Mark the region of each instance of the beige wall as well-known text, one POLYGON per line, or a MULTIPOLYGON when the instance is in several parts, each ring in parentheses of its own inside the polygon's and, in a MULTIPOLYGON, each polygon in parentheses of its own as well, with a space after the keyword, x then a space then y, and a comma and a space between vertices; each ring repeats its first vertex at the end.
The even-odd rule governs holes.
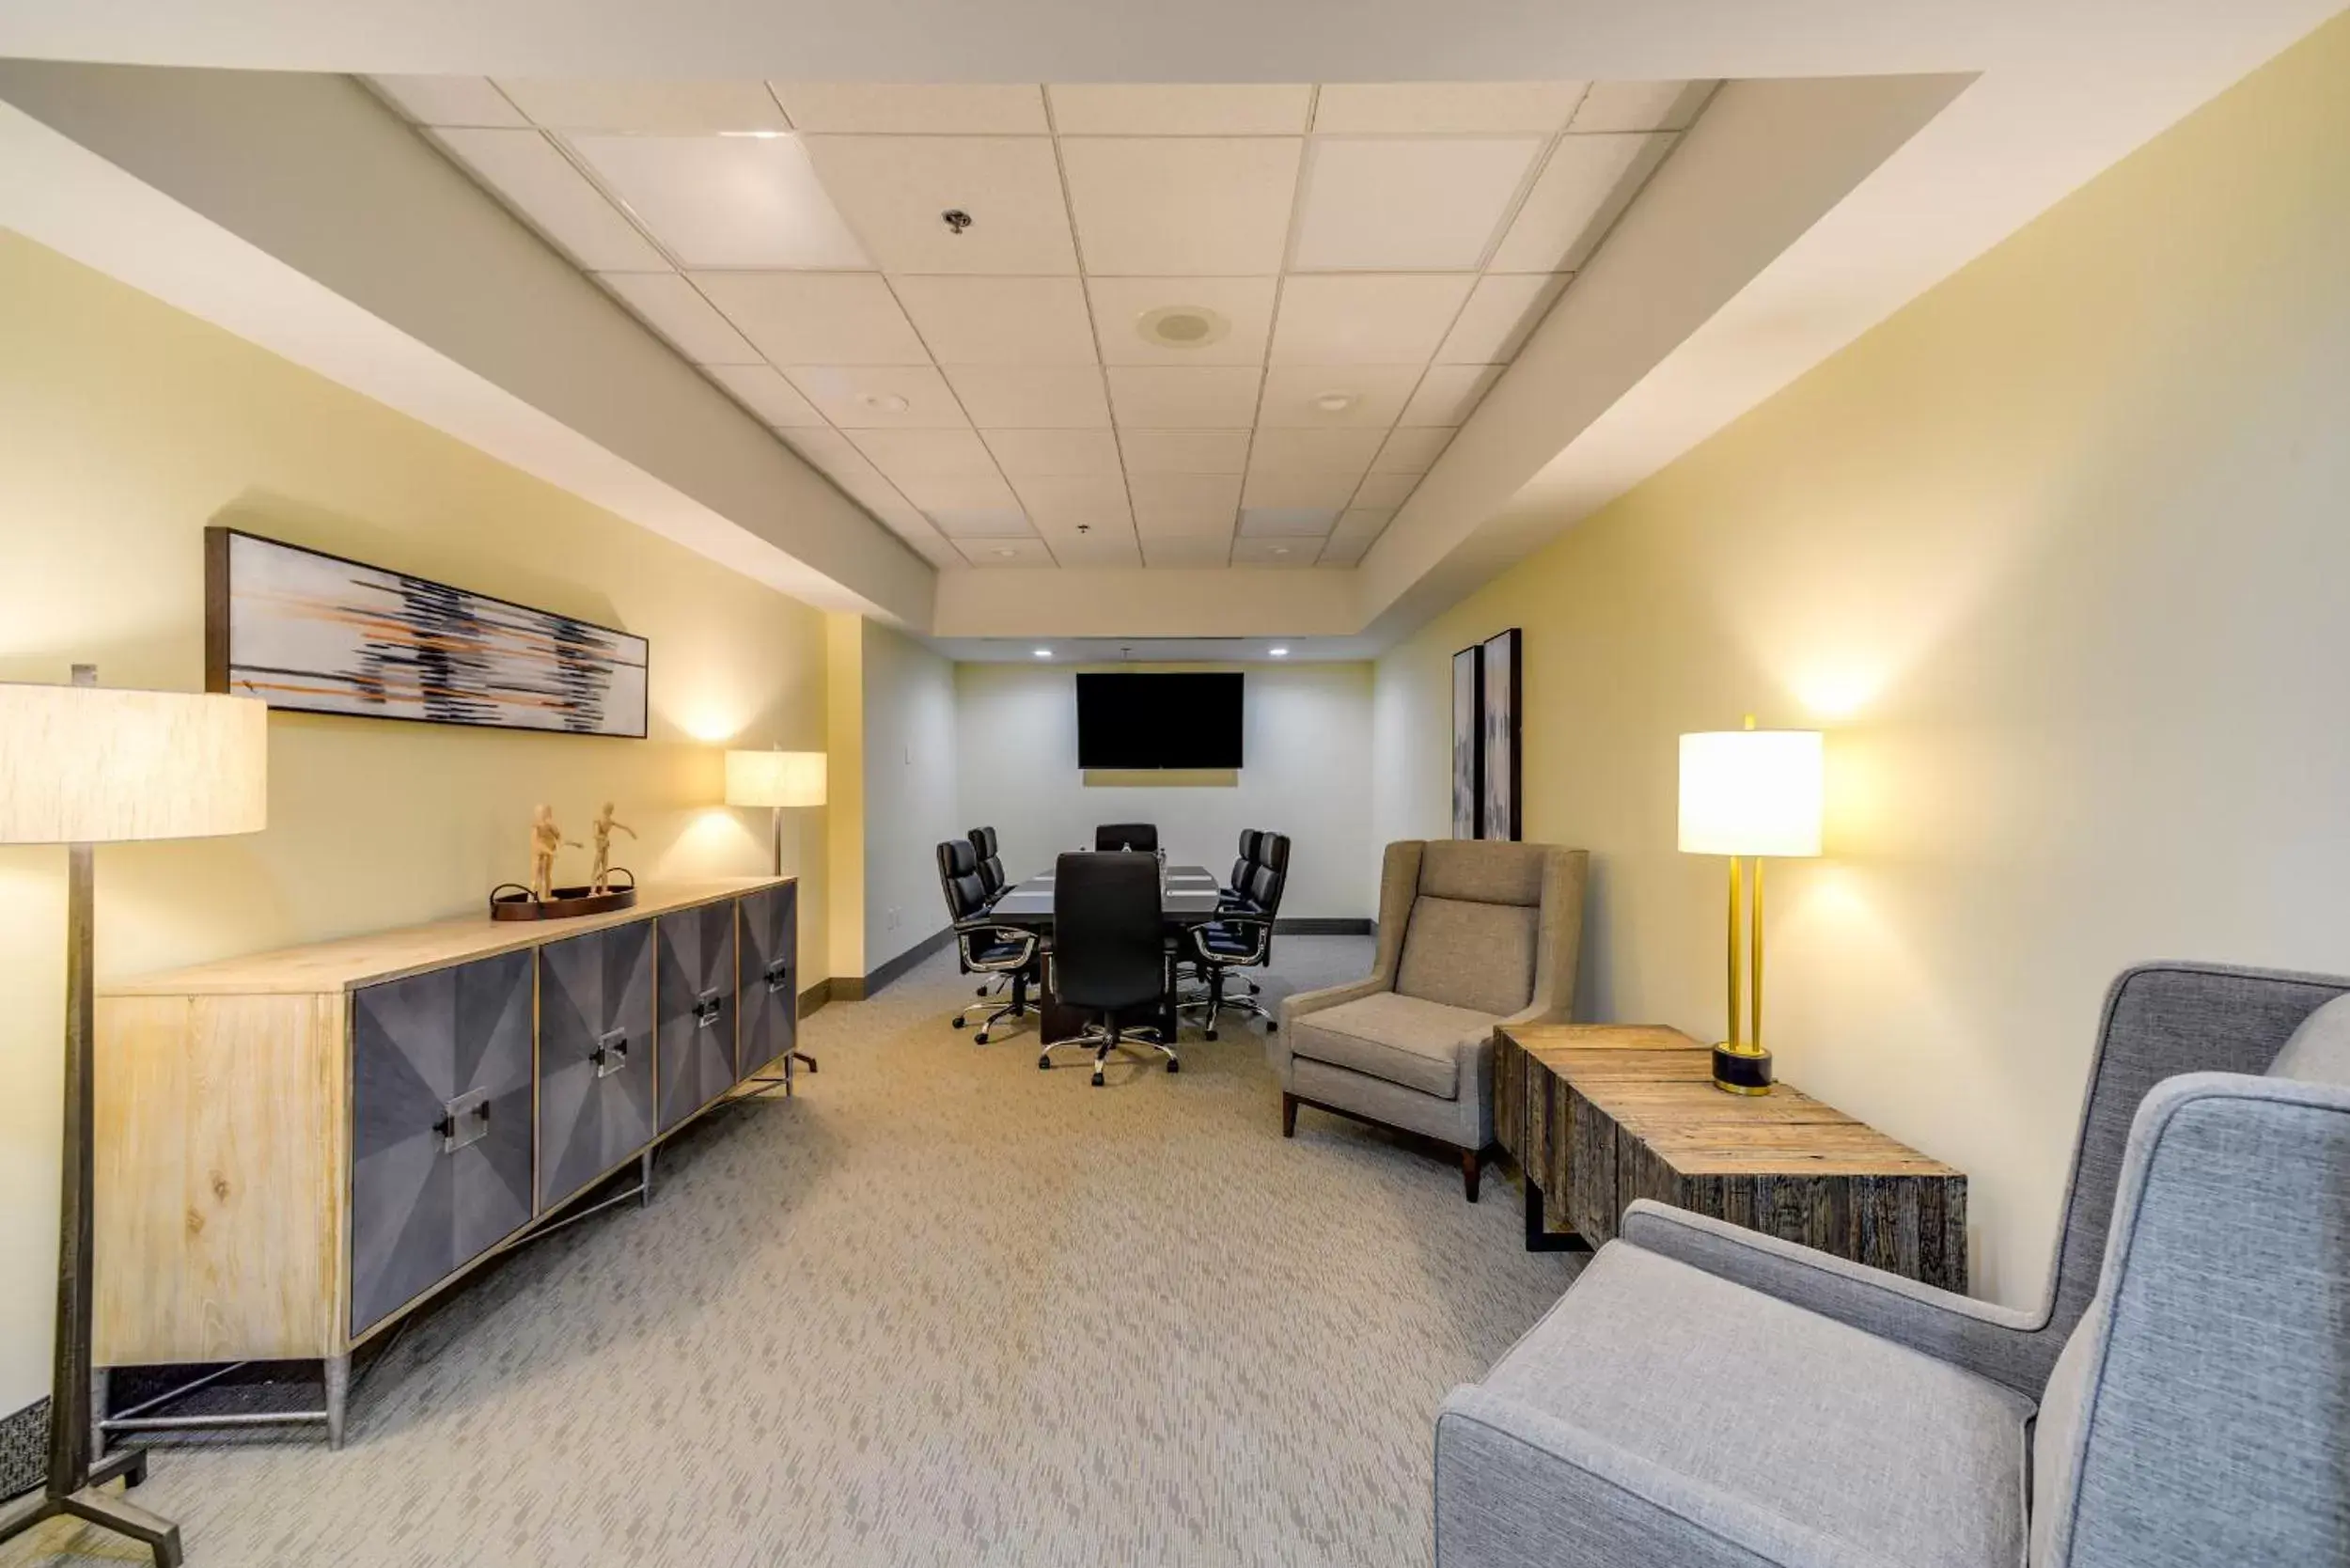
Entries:
POLYGON ((861 969, 838 972, 870 974, 948 925, 936 869, 935 845, 968 831, 958 812, 958 745, 954 665, 921 644, 872 619, 862 622, 863 814, 872 828, 863 840, 863 960, 861 969))
MULTIPOLYGON (((639 743, 289 714, 272 716, 271 828, 253 839, 102 848, 98 855, 101 977, 445 915, 475 906, 494 883, 524 875, 527 812, 543 799, 575 830, 608 797, 642 836, 622 856, 649 880, 764 870, 766 822, 718 808, 723 744, 825 745, 825 648, 822 616, 349 391, 16 237, 0 232, 0 680, 62 681, 71 661, 96 661, 105 683, 192 688, 201 685, 201 534, 207 523, 227 523, 629 629, 651 639, 652 738, 639 743)), ((56 1192, 63 855, 54 849, 0 850, 0 1414, 46 1392, 56 1192)), ((806 972, 827 974, 822 826, 809 821, 802 934, 806 972)))
POLYGON ((1786 1077, 1970 1172, 1977 1292, 2016 1304, 2038 1299, 2102 990, 2123 964, 2164 956, 2350 971, 2350 21, 2338 21, 1381 661, 1375 692, 1379 837, 1445 833, 1449 652, 1505 625, 1526 629, 1527 837, 1589 846, 1595 857, 1581 1013, 1721 1033, 1722 863, 1674 852, 1676 733, 1759 721, 1830 729, 1829 856, 1772 866, 1771 1027, 1786 1077))

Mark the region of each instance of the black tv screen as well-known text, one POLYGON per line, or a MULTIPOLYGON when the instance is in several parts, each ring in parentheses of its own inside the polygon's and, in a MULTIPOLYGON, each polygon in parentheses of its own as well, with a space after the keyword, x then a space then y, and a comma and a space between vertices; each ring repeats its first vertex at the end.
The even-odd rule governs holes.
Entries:
POLYGON ((1076 676, 1079 766, 1089 769, 1237 769, 1243 765, 1243 675, 1239 673, 1081 673, 1076 676))

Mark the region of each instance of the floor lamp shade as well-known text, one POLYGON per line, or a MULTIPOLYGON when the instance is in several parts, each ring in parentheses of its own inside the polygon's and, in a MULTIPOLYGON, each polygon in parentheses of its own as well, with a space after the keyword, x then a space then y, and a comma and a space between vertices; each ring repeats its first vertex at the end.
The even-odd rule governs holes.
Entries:
POLYGON ((820 752, 730 750, 726 754, 726 804, 732 807, 807 808, 826 804, 826 754, 820 752))
POLYGON ((240 834, 258 831, 266 825, 267 706, 258 699, 225 696, 66 685, 0 683, 0 843, 88 843, 240 834))

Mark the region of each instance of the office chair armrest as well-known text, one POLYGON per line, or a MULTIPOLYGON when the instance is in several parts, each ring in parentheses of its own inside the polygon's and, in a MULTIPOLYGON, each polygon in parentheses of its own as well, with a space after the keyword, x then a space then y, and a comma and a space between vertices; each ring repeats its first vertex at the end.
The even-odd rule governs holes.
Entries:
POLYGON ((976 917, 955 923, 952 929, 959 942, 966 944, 973 938, 980 937, 1009 940, 1021 945, 1021 953, 1017 964, 1009 967, 1023 967, 1034 960, 1041 943, 1040 933, 1025 928, 999 924, 981 917, 976 917))

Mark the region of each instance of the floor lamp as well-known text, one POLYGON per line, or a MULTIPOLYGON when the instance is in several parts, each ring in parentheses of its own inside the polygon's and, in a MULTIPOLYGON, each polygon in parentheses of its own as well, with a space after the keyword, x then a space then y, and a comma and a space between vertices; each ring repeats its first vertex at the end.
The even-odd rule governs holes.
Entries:
MULTIPOLYGON (((726 753, 726 805, 740 808, 768 808, 771 812, 771 864, 773 875, 783 873, 783 821, 785 809, 819 807, 826 805, 827 756, 822 753, 776 750, 730 750, 726 753)), ((805 1052, 793 1050, 790 1057, 816 1071, 817 1061, 805 1052)))
POLYGON ((65 1093, 55 1341, 45 1486, 0 1513, 0 1542, 52 1517, 72 1516, 146 1544, 160 1568, 172 1568, 182 1560, 177 1526, 99 1488, 118 1478, 134 1485, 146 1476, 144 1451, 129 1449, 92 1466, 91 1381, 94 969, 94 843, 249 833, 265 826, 268 709, 258 700, 224 696, 98 688, 93 666, 75 666, 70 685, 0 684, 0 843, 68 845, 65 1093))

